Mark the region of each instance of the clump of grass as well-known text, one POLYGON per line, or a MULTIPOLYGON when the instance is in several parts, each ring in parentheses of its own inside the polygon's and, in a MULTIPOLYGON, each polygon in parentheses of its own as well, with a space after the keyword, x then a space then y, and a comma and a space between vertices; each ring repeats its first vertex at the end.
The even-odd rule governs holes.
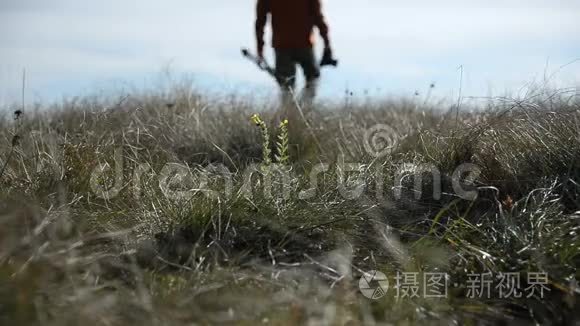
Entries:
POLYGON ((13 156, 14 152, 16 148, 19 144, 20 140, 21 137, 19 133, 20 125, 20 119, 24 111, 20 110, 16 110, 15 112, 14 110, 14 119, 15 123, 14 132, 11 140, 10 149, 8 153, 5 161, 0 170, 0 180, 3 176, 5 171, 13 156))

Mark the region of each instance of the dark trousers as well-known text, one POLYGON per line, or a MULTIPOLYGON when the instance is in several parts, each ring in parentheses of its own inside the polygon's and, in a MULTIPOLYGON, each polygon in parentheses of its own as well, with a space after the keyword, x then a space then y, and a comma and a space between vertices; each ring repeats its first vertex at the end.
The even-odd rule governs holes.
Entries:
POLYGON ((296 81, 297 65, 299 65, 303 71, 305 78, 306 84, 301 98, 309 104, 312 101, 316 94, 317 82, 320 76, 320 69, 315 56, 313 48, 284 49, 275 49, 276 63, 275 69, 278 83, 281 87, 284 100, 290 98, 295 88, 296 81))

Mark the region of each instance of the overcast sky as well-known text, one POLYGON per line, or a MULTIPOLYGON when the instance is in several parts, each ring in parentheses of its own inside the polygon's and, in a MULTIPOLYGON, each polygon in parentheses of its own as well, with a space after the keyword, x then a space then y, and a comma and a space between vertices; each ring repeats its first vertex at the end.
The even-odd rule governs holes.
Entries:
MULTIPOLYGON (((507 91, 516 92, 529 82, 542 83, 545 75, 552 76, 551 82, 558 87, 577 86, 580 80, 580 62, 560 67, 580 58, 580 0, 437 0, 392 1, 388 0, 327 0, 323 2, 330 28, 336 56, 340 59, 340 68, 324 70, 322 89, 324 97, 342 96, 346 87, 358 93, 409 95, 435 81, 437 94, 451 96, 458 91, 460 77, 459 66, 464 69, 463 86, 465 94, 475 96, 502 95, 507 91)), ((137 1, 119 0, 81 1, 77 0, 0 0, 0 105, 19 99, 22 69, 26 68, 28 78, 27 95, 28 100, 54 100, 62 97, 89 93, 100 87, 115 87, 122 81, 139 87, 152 81, 164 67, 169 65, 176 76, 184 73, 193 74, 200 85, 213 89, 273 89, 273 82, 240 57, 239 50, 242 46, 254 47, 254 0, 141 0, 137 1)))

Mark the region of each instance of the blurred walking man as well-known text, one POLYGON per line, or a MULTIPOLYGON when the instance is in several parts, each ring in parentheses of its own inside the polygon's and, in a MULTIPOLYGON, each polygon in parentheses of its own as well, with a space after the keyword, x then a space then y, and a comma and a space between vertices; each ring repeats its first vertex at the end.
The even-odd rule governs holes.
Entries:
POLYGON ((264 30, 269 14, 271 21, 273 36, 272 44, 275 51, 275 69, 277 82, 281 86, 284 101, 290 100, 296 81, 296 66, 300 65, 305 76, 306 84, 302 97, 306 104, 311 102, 316 94, 317 81, 320 76, 320 68, 313 50, 314 40, 314 27, 317 27, 324 42, 325 56, 332 57, 332 52, 329 37, 328 27, 321 9, 321 0, 257 0, 257 16, 255 27, 257 46, 257 53, 260 59, 264 59, 264 30))

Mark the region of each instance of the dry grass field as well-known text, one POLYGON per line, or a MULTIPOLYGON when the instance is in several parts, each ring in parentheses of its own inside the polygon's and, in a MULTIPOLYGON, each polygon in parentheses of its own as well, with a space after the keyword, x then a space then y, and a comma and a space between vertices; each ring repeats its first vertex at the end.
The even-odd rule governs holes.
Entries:
POLYGON ((568 325, 580 323, 580 289, 577 284, 580 262, 580 107, 577 95, 564 91, 540 91, 524 100, 498 99, 480 109, 416 103, 412 100, 346 100, 341 104, 318 103, 313 111, 300 115, 295 106, 288 108, 288 124, 281 127, 275 122, 275 106, 245 98, 207 96, 180 86, 167 92, 135 94, 125 98, 96 97, 74 98, 49 107, 26 108, 22 113, 7 107, 0 121, 0 324, 5 325, 394 325, 431 324, 452 325, 568 325), (367 299, 359 289, 361 276, 372 269, 385 273, 389 286, 374 299, 367 299))

